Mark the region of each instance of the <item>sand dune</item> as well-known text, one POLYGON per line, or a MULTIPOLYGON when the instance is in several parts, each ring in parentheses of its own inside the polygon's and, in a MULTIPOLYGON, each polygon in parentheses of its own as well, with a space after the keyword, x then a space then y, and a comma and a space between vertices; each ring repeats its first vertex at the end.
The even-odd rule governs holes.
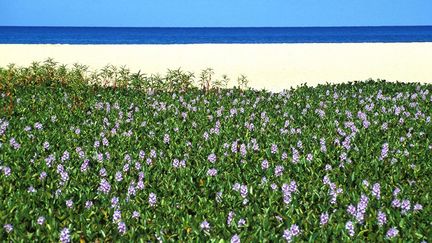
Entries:
POLYGON ((204 44, 182 45, 15 45, 0 45, 0 66, 5 66, 11 62, 21 66, 28 65, 33 61, 42 61, 50 56, 60 63, 71 64, 76 62, 88 65, 92 68, 101 68, 107 64, 124 65, 135 71, 140 70, 145 73, 165 73, 168 68, 174 69, 180 67, 184 70, 198 72, 208 67, 213 68, 217 78, 226 73, 233 81, 241 74, 246 75, 250 82, 250 86, 258 89, 265 88, 269 90, 277 91, 304 83, 311 85, 328 82, 341 82, 374 78, 386 79, 390 81, 432 82, 432 43, 352 43, 348 44, 204 44))

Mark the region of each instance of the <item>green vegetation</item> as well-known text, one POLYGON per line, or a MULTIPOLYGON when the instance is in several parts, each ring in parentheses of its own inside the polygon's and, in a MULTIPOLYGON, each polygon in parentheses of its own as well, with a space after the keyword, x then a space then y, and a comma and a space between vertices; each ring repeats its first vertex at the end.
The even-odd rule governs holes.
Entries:
POLYGON ((44 63, 21 68, 12 65, 0 71, 0 240, 21 242, 38 241, 98 241, 150 242, 158 241, 215 241, 250 242, 307 241, 311 242, 344 241, 379 242, 383 241, 418 242, 431 239, 432 153, 432 86, 371 80, 334 85, 329 84, 310 87, 304 85, 277 93, 248 89, 246 76, 238 78, 238 87, 227 89, 228 77, 215 80, 213 70, 207 68, 196 79, 193 73, 170 69, 165 76, 148 75, 110 66, 92 74, 84 65, 74 65, 71 69, 48 60, 44 63))

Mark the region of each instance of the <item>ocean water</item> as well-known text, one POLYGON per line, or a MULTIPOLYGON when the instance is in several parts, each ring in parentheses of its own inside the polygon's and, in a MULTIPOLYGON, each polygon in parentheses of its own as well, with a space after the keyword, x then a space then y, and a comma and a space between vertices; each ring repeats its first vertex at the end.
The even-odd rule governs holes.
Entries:
POLYGON ((432 26, 364 27, 298 27, 276 28, 128 28, 106 27, 5 27, 0 26, 0 44, 7 44, 185 44, 208 43, 367 43, 382 42, 386 43, 401 42, 432 42, 432 26))

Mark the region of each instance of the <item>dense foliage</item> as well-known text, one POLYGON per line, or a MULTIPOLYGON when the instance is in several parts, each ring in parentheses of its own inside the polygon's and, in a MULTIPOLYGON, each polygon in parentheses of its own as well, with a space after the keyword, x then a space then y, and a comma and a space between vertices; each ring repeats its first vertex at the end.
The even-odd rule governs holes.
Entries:
MULTIPOLYGON (((106 87, 92 85, 82 73, 69 69, 63 72, 55 63, 51 69, 45 65, 33 67, 0 69, 1 86, 0 96, 0 239, 19 241, 158 241, 283 241, 361 241, 374 242, 387 240, 420 242, 432 239, 431 187, 432 183, 432 85, 424 85, 370 81, 312 87, 305 85, 279 93, 236 88, 230 89, 211 88, 211 70, 207 70, 201 89, 181 84, 169 86, 165 76, 157 88, 149 84, 143 88, 142 80, 133 85, 129 75, 125 85, 106 87)), ((189 80, 184 72, 172 75, 171 80, 189 80)))

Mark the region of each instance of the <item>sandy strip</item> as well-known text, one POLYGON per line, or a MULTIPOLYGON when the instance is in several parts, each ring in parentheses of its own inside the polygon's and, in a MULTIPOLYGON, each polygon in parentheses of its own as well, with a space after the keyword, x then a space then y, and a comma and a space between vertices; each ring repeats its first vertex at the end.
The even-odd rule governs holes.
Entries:
POLYGON ((350 44, 204 44, 182 45, 0 45, 0 66, 5 66, 10 63, 14 63, 18 65, 28 65, 33 61, 42 61, 50 56, 60 63, 71 64, 76 62, 88 65, 92 68, 101 68, 107 64, 124 65, 135 71, 140 70, 145 73, 165 73, 168 68, 174 69, 180 67, 184 70, 198 73, 203 69, 210 67, 214 69, 217 78, 226 73, 234 81, 241 74, 246 75, 250 81, 250 86, 258 89, 265 88, 269 90, 277 91, 304 83, 311 85, 328 82, 344 82, 352 80, 364 80, 370 78, 386 79, 390 81, 428 82, 432 83, 432 43, 354 43, 350 44))

